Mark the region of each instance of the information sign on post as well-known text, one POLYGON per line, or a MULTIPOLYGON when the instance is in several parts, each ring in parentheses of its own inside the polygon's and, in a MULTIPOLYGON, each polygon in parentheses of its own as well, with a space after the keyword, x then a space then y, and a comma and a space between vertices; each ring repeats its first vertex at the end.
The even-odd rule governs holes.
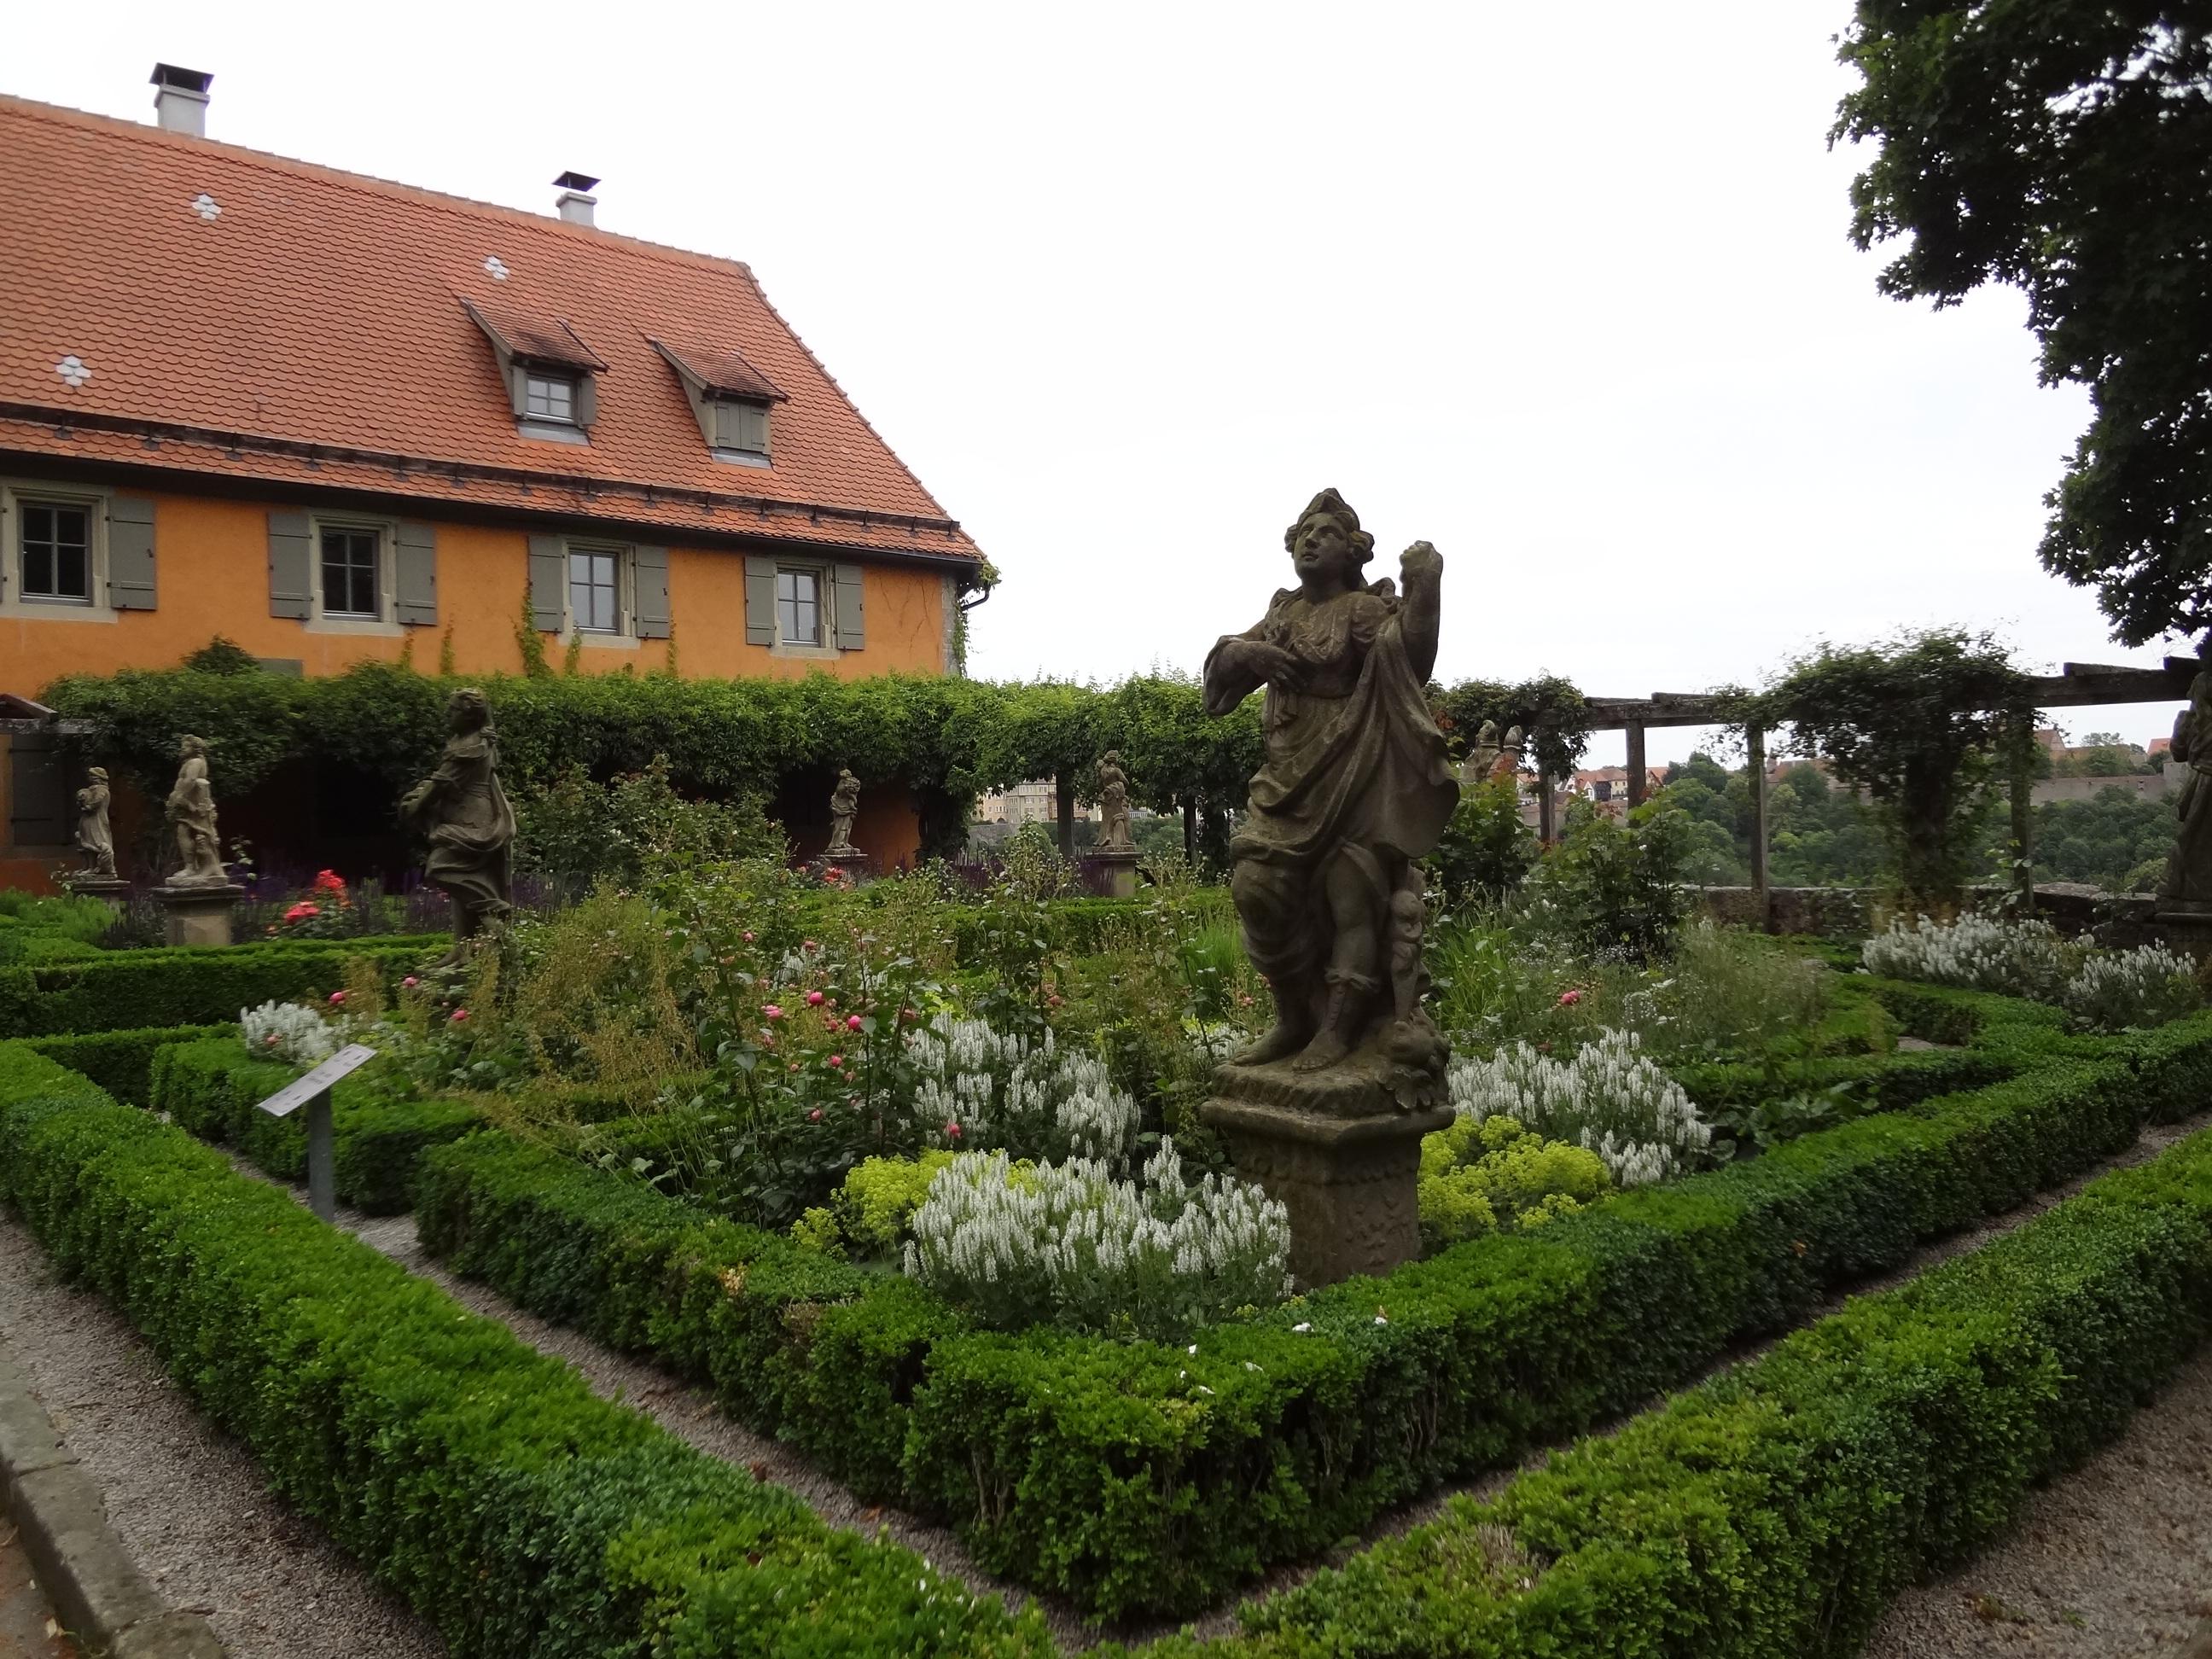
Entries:
POLYGON ((376 1050, 358 1043, 346 1046, 311 1071, 259 1103, 258 1109, 280 1119, 304 1107, 310 1209, 327 1222, 335 1218, 335 1201, 331 1089, 334 1084, 376 1056, 376 1050))

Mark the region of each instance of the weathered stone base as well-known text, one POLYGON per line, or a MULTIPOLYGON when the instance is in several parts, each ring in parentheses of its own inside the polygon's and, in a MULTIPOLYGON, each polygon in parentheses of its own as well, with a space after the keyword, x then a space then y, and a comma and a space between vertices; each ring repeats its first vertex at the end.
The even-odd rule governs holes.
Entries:
POLYGON ((1101 896, 1120 899, 1133 898, 1136 893, 1138 854, 1133 850, 1124 853, 1093 851, 1089 857, 1097 871, 1101 896))
POLYGON ((245 889, 237 884, 227 883, 216 885, 155 887, 152 894, 165 908, 165 938, 171 945, 228 945, 233 942, 233 908, 245 895, 245 889))
POLYGON ((127 906, 131 894, 131 884, 129 880, 118 877, 64 874, 58 878, 61 884, 71 896, 96 897, 106 902, 111 909, 120 911, 127 906))
POLYGON ((874 860, 871 854, 855 850, 843 854, 824 854, 819 861, 819 867, 823 870, 835 869, 839 871, 856 885, 865 884, 873 879, 877 873, 874 860))
POLYGON ((1420 1140, 1453 1121, 1449 1107, 1408 1112, 1396 1109, 1387 1085, 1388 1065, 1370 1051, 1321 1073, 1298 1073, 1285 1062, 1255 1067, 1224 1066, 1216 1072, 1216 1094, 1201 1109, 1201 1120, 1222 1136, 1240 1173, 1286 1206, 1291 1230, 1291 1269, 1302 1286, 1318 1287, 1359 1274, 1381 1275, 1420 1255, 1416 1193, 1420 1140))

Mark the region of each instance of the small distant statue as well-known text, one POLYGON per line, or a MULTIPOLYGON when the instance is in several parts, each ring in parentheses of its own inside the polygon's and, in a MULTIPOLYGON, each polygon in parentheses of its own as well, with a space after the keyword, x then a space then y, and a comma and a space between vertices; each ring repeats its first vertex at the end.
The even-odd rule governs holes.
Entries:
POLYGON ((109 817, 110 795, 109 775, 103 767, 89 768, 88 786, 75 792, 77 817, 74 845, 84 858, 84 864, 72 874, 82 878, 112 881, 117 877, 109 817))
POLYGON ((465 941, 511 911, 510 850, 516 823, 497 775, 497 738, 486 698, 479 689, 465 688, 454 691, 449 703, 450 736, 436 771, 410 789, 400 804, 401 819, 422 833, 430 845, 424 872, 426 881, 447 893, 453 903, 455 940, 465 941))
POLYGON ((858 811, 860 785, 849 769, 841 769, 838 781, 830 801, 831 832, 824 856, 859 858, 861 851, 854 845, 851 837, 858 811))
POLYGON ((2189 707, 2176 720, 2172 741, 2172 757, 2189 769, 2176 805, 2179 822, 2176 842, 2156 893, 2162 909, 2185 913, 2212 913, 2212 635, 2200 650, 2200 668, 2191 685, 2189 707))
POLYGON ((1467 775, 1478 784, 1515 776, 1520 767, 1523 738, 1522 730, 1518 725, 1509 728, 1501 738, 1494 721, 1486 721, 1479 730, 1466 769, 1467 775))
POLYGON ((1097 851, 1109 854, 1133 854, 1136 850, 1131 831, 1127 775, 1122 768, 1117 750, 1109 750, 1100 759, 1097 767, 1103 823, 1097 851))
POLYGON ((1246 823, 1231 841, 1232 893, 1249 953, 1273 992, 1275 1024, 1233 1063, 1251 1066, 1287 1059, 1297 1073, 1332 1068, 1372 1040, 1390 1062, 1401 1109, 1436 1104, 1445 1045, 1418 999, 1424 876, 1418 861, 1434 848, 1456 805, 1459 790, 1423 692, 1437 651, 1442 558, 1425 541, 1401 555, 1402 597, 1389 580, 1362 580, 1374 544, 1352 510, 1333 489, 1318 494, 1285 536, 1299 586, 1278 592, 1259 624, 1218 641, 1203 668, 1206 713, 1224 715, 1264 684, 1265 763, 1251 781, 1246 823))
POLYGON ((219 856, 216 812, 209 777, 206 742, 197 736, 186 735, 180 739, 181 766, 165 804, 165 818, 173 830, 180 865, 167 883, 171 887, 223 886, 230 880, 219 856))

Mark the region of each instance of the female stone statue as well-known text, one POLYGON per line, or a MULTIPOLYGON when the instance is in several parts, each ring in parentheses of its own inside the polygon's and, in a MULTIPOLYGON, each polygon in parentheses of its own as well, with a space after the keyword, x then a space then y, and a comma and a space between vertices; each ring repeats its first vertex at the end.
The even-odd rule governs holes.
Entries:
POLYGON ((1097 764, 1103 823, 1097 851, 1112 854, 1128 854, 1135 852, 1130 825, 1127 773, 1122 769, 1117 750, 1109 750, 1097 764))
POLYGON ((222 886, 230 879, 219 858, 216 814, 209 779, 205 741, 188 734, 180 739, 182 763, 165 805, 165 817, 173 829, 180 865, 167 883, 173 887, 222 886))
POLYGON ((852 842, 851 835, 857 814, 860 785, 849 769, 842 769, 830 803, 832 828, 825 854, 830 857, 858 856, 859 851, 852 842))
POLYGON ((496 775, 497 742, 486 698, 481 690, 465 688, 454 691, 448 708, 452 732, 436 771, 411 788, 400 805, 401 818, 423 833, 429 844, 424 878, 447 893, 453 902, 456 940, 465 940, 511 909, 509 855, 516 823, 496 775))
POLYGON ((1384 990, 1418 958, 1421 859, 1434 848, 1458 799, 1443 738, 1422 695, 1437 648, 1441 558, 1428 543, 1416 543, 1401 556, 1402 597, 1388 580, 1362 582, 1374 540, 1333 489, 1318 495, 1285 536, 1299 585, 1277 592, 1259 624, 1218 641, 1204 665, 1206 710, 1222 715, 1264 684, 1266 763, 1251 781, 1247 821, 1232 840, 1232 893, 1252 958, 1269 981, 1276 1005, 1275 1025, 1236 1061, 1255 1066, 1295 1054, 1294 1070, 1316 1071, 1341 1060, 1387 1022, 1383 1048, 1401 1067, 1431 1076, 1442 1068, 1443 1044, 1420 1010, 1399 1018, 1384 990))
POLYGON ((2176 720, 2172 742, 2172 757, 2190 769, 2176 805, 2180 823, 2176 842, 2157 893, 2162 909, 2184 913, 2212 913, 2212 637, 2209 637, 2200 656, 2203 665, 2191 683, 2189 708, 2176 720))
POLYGON ((116 878, 113 846, 109 820, 110 788, 108 774, 104 768, 94 767, 88 769, 88 785, 75 793, 77 814, 76 848, 84 855, 84 863, 75 875, 111 880, 116 878))

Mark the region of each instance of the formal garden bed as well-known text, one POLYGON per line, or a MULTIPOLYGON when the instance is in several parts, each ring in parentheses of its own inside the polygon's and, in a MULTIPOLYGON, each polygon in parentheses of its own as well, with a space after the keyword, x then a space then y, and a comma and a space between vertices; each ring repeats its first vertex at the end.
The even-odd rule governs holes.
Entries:
MULTIPOLYGON (((1286 1296, 1277 1223, 1225 1165, 1194 1113, 1218 1054, 1255 1024, 1257 994, 1217 890, 1175 886, 1134 902, 1055 899, 1018 878, 980 896, 914 878, 840 891, 757 866, 692 866, 518 927, 507 947, 449 969, 420 941, 255 945, 222 952, 135 951, 34 969, 10 1054, 27 1101, 63 1093, 112 1132, 128 1102, 285 1180, 302 1172, 300 1131, 252 1108, 343 1037, 385 1051, 335 1094, 339 1196, 369 1213, 414 1212, 423 1247, 517 1305, 706 1387, 731 1417, 795 1447, 857 1495, 955 1524, 980 1566, 1093 1620, 1188 1616, 1369 1528, 1391 1507, 1638 1409, 1927 1243, 2062 1183, 2203 1104, 2212 1071, 2212 1021, 2163 964, 2064 947, 2063 973, 1972 974, 1879 937, 1866 953, 1920 980, 1863 972, 1856 948, 1767 939, 1664 917, 1641 951, 1593 950, 1557 883, 1507 905, 1462 907, 1432 945, 1437 1005, 1454 1036, 1455 1126, 1424 1152, 1424 1258, 1386 1276, 1286 1296), (2099 963, 2170 996, 2155 1029, 2104 1030, 2112 1002, 2065 994, 2099 963), (131 962, 141 994, 87 986, 131 962), (996 1237, 997 1270, 975 1269, 977 1235, 996 1237), (237 991, 223 1021, 201 979, 237 991), (184 1024, 125 1024, 137 1006, 184 1024)), ((2017 930, 2008 961, 2034 957, 2033 930, 2017 930)))

